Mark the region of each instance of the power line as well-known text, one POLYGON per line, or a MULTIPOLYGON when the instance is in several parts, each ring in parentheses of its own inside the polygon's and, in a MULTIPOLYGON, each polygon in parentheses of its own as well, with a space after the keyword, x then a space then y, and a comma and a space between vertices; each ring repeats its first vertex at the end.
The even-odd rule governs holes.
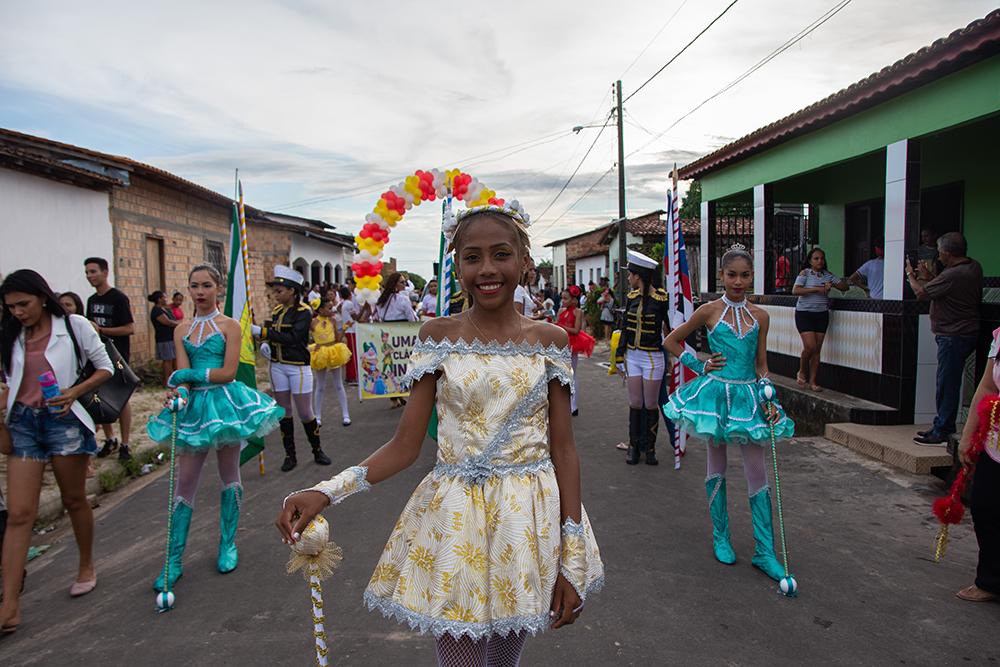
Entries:
POLYGON ((732 8, 740 0, 733 0, 726 8, 707 25, 679 51, 641 85, 623 100, 623 104, 633 97, 639 92, 657 76, 661 73, 690 47, 732 8))
POLYGON ((535 219, 540 220, 551 208, 568 187, 599 140, 603 132, 607 127, 611 119, 611 114, 609 114, 596 136, 594 140, 570 176, 557 193, 541 213, 535 219))
POLYGON ((790 38, 740 75, 673 122, 664 130, 656 135, 645 144, 629 153, 629 157, 644 150, 697 111, 710 101, 718 97, 737 85, 827 22, 846 7, 853 0, 842 0, 822 15, 790 38))
POLYGON ((615 166, 612 166, 602 174, 598 178, 586 191, 565 210, 559 216, 554 219, 545 227, 533 232, 533 234, 541 234, 551 229, 553 225, 561 219, 572 210, 596 188, 604 179, 607 175, 614 171, 615 166))
POLYGON ((633 67, 660 35, 670 24, 683 7, 687 4, 688 0, 683 0, 677 8, 632 61, 621 74, 617 79, 623 79, 625 74, 633 67))
MULTIPOLYGON (((372 188, 380 190, 394 184, 390 179, 383 179, 376 182, 348 189, 332 195, 327 195, 294 201, 272 207, 268 210, 296 208, 313 204, 355 197, 376 192, 372 188)), ((480 160, 477 164, 482 164, 504 158, 515 153, 549 143, 570 135, 570 130, 562 130, 529 140, 492 150, 457 161, 448 162, 448 164, 460 164, 499 153, 516 149, 511 153, 495 158, 480 160)))

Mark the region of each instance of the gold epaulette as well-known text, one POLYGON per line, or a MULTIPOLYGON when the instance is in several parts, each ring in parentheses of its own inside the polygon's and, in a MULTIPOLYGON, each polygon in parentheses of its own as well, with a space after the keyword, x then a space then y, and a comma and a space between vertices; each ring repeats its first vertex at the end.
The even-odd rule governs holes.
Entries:
POLYGON ((661 288, 657 288, 649 295, 654 299, 660 301, 669 301, 669 296, 666 291, 661 288))
POLYGON ((639 289, 635 289, 630 291, 629 291, 627 295, 627 298, 632 299, 637 297, 641 294, 639 289))
POLYGON ((272 309, 272 315, 276 315, 280 313, 284 308, 284 306, 280 305, 276 306, 272 309))

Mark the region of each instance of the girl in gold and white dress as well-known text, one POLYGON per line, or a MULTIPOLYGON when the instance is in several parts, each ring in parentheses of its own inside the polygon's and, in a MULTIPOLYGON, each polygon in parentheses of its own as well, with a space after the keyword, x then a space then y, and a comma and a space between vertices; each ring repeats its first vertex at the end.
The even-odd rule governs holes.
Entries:
POLYGON ((517 665, 526 635, 572 623, 582 611, 585 600, 603 584, 603 564, 587 515, 581 503, 580 470, 571 426, 570 399, 573 376, 567 333, 557 326, 523 317, 513 309, 513 294, 528 259, 527 217, 516 202, 470 208, 445 227, 455 251, 460 278, 474 305, 454 317, 437 318, 424 324, 409 364, 410 399, 393 438, 363 462, 318 485, 288 496, 276 523, 286 543, 295 542, 309 521, 323 509, 392 476, 415 462, 433 409, 439 419, 437 464, 415 490, 395 526, 364 595, 366 605, 436 638, 440 665, 517 665))

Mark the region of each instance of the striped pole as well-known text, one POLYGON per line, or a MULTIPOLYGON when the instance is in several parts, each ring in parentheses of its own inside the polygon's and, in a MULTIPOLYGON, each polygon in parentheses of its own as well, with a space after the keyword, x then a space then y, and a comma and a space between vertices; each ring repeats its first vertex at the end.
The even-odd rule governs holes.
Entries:
POLYGON ((319 569, 316 565, 309 565, 310 579, 310 585, 316 655, 316 667, 328 667, 328 654, 327 637, 325 632, 323 602, 321 580, 319 569))
MULTIPOLYGON (((453 264, 452 255, 448 251, 446 240, 442 230, 440 241, 439 263, 437 316, 446 316, 450 314, 451 291, 453 264)), ((442 226, 445 219, 451 211, 452 199, 450 193, 442 203, 442 226)))

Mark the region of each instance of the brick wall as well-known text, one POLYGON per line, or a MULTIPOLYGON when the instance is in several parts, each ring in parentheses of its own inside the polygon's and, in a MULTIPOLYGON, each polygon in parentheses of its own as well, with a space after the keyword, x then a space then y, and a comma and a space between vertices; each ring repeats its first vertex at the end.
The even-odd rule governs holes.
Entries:
POLYGON ((255 225, 248 221, 249 256, 251 277, 251 297, 257 321, 261 322, 267 319, 273 305, 270 299, 270 292, 265 283, 273 277, 275 265, 288 265, 291 248, 291 238, 289 232, 264 225, 255 225))
MULTIPOLYGON (((180 291, 187 294, 187 276, 191 267, 204 261, 206 240, 226 244, 229 228, 229 208, 166 186, 148 177, 132 174, 130 186, 113 188, 110 199, 110 218, 114 232, 116 287, 129 296, 135 321, 135 333, 132 339, 132 360, 138 364, 154 358, 154 340, 149 314, 151 306, 145 296, 161 286, 147 284, 147 238, 162 239, 163 255, 163 288, 169 293, 180 291)), ((190 312, 190 300, 185 302, 185 310, 190 312)))
MULTIPOLYGON (((147 238, 162 239, 163 249, 164 289, 170 294, 179 290, 187 296, 187 278, 191 267, 206 260, 206 242, 222 243, 225 267, 228 271, 231 206, 223 200, 213 202, 184 190, 169 186, 156 179, 133 174, 130 186, 113 189, 110 201, 110 217, 114 233, 116 286, 131 299, 135 328, 132 344, 132 360, 139 364, 155 358, 154 338, 149 315, 151 306, 145 296, 161 286, 147 284, 147 238)), ((287 264, 290 251, 291 239, 288 231, 262 225, 254 225, 251 220, 248 228, 250 247, 251 298, 259 321, 269 312, 266 282, 272 276, 274 264, 287 264)), ((188 297, 185 302, 185 313, 190 314, 192 306, 188 297)))

